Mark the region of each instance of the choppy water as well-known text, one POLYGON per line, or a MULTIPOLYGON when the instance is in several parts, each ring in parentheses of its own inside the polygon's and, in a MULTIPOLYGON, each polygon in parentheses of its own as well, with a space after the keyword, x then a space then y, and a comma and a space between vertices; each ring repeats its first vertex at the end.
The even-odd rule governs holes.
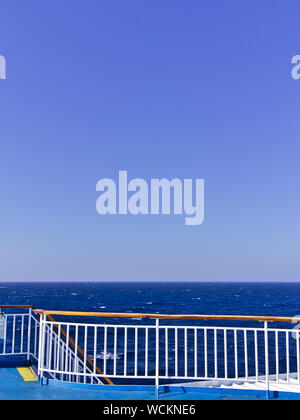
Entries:
POLYGON ((31 304, 42 309, 53 309, 87 311, 133 312, 197 314, 226 314, 291 316, 300 314, 300 284, 295 283, 277 284, 256 283, 252 284, 238 283, 233 284, 201 283, 113 283, 0 283, 0 304, 31 304))

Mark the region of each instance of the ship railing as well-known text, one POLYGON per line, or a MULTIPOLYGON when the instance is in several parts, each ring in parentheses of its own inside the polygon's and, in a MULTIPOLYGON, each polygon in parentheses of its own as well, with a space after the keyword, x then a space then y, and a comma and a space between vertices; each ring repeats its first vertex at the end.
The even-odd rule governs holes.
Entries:
MULTIPOLYGON (((40 329, 40 315, 37 314, 34 307, 30 305, 0 305, 0 309, 2 316, 0 320, 0 359, 9 360, 12 358, 25 358, 28 364, 32 364, 34 368, 39 366, 40 362, 40 342, 41 338, 40 329)), ((56 324, 53 317, 49 315, 49 319, 53 322, 50 327, 46 325, 43 330, 43 334, 46 340, 53 345, 54 351, 60 354, 64 354, 71 364, 76 358, 77 370, 83 370, 83 351, 78 347, 75 354, 71 338, 68 338, 61 327, 56 324)), ((57 372, 49 372, 48 378, 59 380, 65 380, 65 376, 57 372)), ((89 378, 89 383, 96 384, 102 384, 101 379, 92 375, 89 378)), ((85 365, 85 372, 91 375, 92 371, 88 365, 85 365)), ((78 377, 76 382, 80 382, 82 378, 78 377)), ((71 377, 66 378, 71 382, 71 377)))
POLYGON ((26 305, 0 305, 1 319, 0 350, 0 357, 8 358, 12 356, 17 357, 24 357, 29 361, 32 357, 36 362, 38 358, 39 349, 38 345, 40 321, 38 316, 34 312, 32 306, 26 305), (12 313, 8 313, 9 309, 13 311, 12 313))
POLYGON ((48 377, 56 380, 80 383, 85 383, 102 385, 103 383, 99 376, 94 375, 90 366, 87 362, 87 360, 84 362, 83 352, 80 346, 75 347, 71 338, 64 331, 61 325, 56 323, 52 317, 51 325, 44 325, 42 335, 40 335, 38 365, 38 372, 40 372, 40 368, 42 364, 47 364, 48 367, 52 356, 55 361, 56 370, 48 370, 48 377), (86 376, 72 375, 70 374, 66 375, 63 371, 62 364, 62 360, 66 360, 68 370, 74 372, 76 362, 76 371, 86 372, 86 376), (41 348, 41 340, 45 340, 48 344, 47 350, 42 355, 41 348))
POLYGON ((51 374, 71 382, 92 383, 92 377, 112 384, 112 380, 119 383, 155 383, 157 388, 162 384, 169 384, 206 381, 232 382, 263 383, 268 390, 273 383, 300 386, 299 330, 289 325, 284 327, 287 323, 300 322, 300 318, 278 317, 224 316, 200 315, 175 315, 116 313, 93 313, 37 310, 41 317, 41 332, 39 346, 39 376, 44 377, 51 374), (63 335, 72 344, 73 356, 58 344, 63 335), (55 315, 64 317, 63 321, 51 320, 47 317, 55 315), (57 341, 53 340, 53 331, 57 328, 57 341), (79 348, 83 350, 83 357, 79 359, 79 348), (79 321, 85 318, 89 317, 89 323, 79 321), (249 322, 250 326, 235 325, 249 322), (70 317, 76 317, 76 321, 69 322, 70 317), (113 317, 118 321, 111 323, 113 317), (103 318, 106 322, 97 322, 103 318), (182 325, 188 322, 192 325, 182 325), (177 320, 177 325, 172 324, 177 320))

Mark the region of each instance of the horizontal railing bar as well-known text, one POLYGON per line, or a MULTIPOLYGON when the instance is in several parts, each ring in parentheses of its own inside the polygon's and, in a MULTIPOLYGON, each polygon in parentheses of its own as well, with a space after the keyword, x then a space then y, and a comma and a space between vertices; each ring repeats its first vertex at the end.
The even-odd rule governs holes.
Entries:
MULTIPOLYGON (((44 322, 47 324, 65 325, 66 327, 67 325, 72 326, 77 326, 82 327, 87 326, 92 328, 96 327, 101 328, 112 328, 116 327, 121 328, 133 328, 147 329, 145 328, 156 329, 155 325, 138 325, 134 324, 130 325, 120 324, 95 324, 89 323, 89 324, 70 322, 59 322, 57 321, 53 322, 47 321, 44 322)), ((164 326, 159 327, 164 329, 164 326)), ((190 327, 193 328, 195 327, 190 327)))
MULTIPOLYGON (((51 373, 63 375, 84 376, 89 377, 100 378, 104 378, 105 376, 111 378, 115 378, 136 379, 155 379, 155 375, 151 375, 147 376, 143 375, 138 375, 136 376, 128 374, 129 375, 124 375, 104 374, 98 374, 94 375, 93 373, 88 373, 73 371, 75 372, 67 371, 63 371, 43 368, 41 371, 51 373)), ((180 378, 178 379, 182 379, 184 378, 180 378)))
POLYGON ((35 313, 39 314, 54 315, 76 316, 93 317, 104 317, 127 318, 159 319, 188 319, 211 320, 251 321, 290 322, 300 322, 300 317, 287 317, 265 316, 254 316, 232 315, 208 315, 170 314, 156 314, 134 313, 122 313, 100 312, 91 312, 69 311, 61 311, 37 309, 32 305, 0 305, 0 309, 33 309, 35 313))
MULTIPOLYGON (((256 377, 251 377, 247 378, 242 376, 237 378, 232 376, 233 377, 203 376, 176 376, 168 375, 170 376, 160 375, 159 378, 165 380, 184 380, 207 381, 222 381, 229 382, 227 381, 239 382, 243 382, 247 381, 247 383, 260 382, 265 383, 265 376, 260 376, 257 380, 256 377)), ((41 371, 56 374, 69 375, 80 376, 95 377, 103 378, 104 374, 100 375, 100 374, 95 375, 91 373, 78 372, 64 371, 66 370, 59 371, 52 369, 43 368, 41 371)), ((128 375, 115 374, 109 374, 109 378, 130 379, 155 379, 155 375, 134 375, 126 374, 128 375)), ((287 383, 284 377, 287 374, 281 374, 283 383, 287 383)), ((278 383, 273 381, 273 378, 271 378, 269 383, 278 383)), ((294 372, 289 375, 296 375, 296 373, 294 372)), ((273 377, 276 375, 270 375, 273 377)))
POLYGON ((210 320, 224 320, 239 321, 237 320, 246 321, 262 321, 293 322, 293 321, 300 322, 300 317, 286 317, 264 316, 251 316, 229 315, 193 315, 183 314, 179 315, 157 314, 131 313, 122 313, 100 312, 86 312, 64 311, 46 310, 38 309, 34 311, 38 314, 53 315, 72 316, 95 317, 103 317, 126 318, 132 318, 155 319, 187 319, 210 320))
MULTIPOLYGON (((160 325, 158 329, 163 330, 167 329, 174 330, 179 329, 196 330, 194 329, 201 331, 205 330, 210 331, 208 330, 214 331, 214 330, 222 332, 223 331, 246 331, 253 332, 257 331, 260 332, 264 332, 264 327, 242 327, 204 326, 196 326, 178 325, 174 326, 170 325, 160 325)), ((155 330, 156 326, 155 325, 117 324, 88 324, 69 322, 62 322, 54 321, 52 322, 47 320, 44 324, 50 325, 73 326, 77 326, 82 327, 87 326, 91 328, 112 328, 110 329, 118 328, 123 329, 127 328, 136 329, 134 328, 143 329, 150 329, 155 330)), ((268 328, 268 332, 275 332, 277 331, 281 333, 285 332, 290 333, 295 332, 294 328, 289 329, 283 328, 268 328)))

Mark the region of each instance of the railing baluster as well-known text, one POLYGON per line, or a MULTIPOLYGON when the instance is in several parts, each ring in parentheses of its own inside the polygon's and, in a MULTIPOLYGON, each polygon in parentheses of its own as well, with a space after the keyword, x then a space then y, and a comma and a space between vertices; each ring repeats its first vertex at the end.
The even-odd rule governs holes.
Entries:
MULTIPOLYGON (((74 359, 74 355, 75 354, 71 353, 69 359, 69 366, 68 368, 69 372, 75 372, 74 365, 73 363, 72 365, 72 363, 74 359)), ((69 380, 69 381, 74 382, 74 376, 71 374, 70 373, 69 380)))
POLYGON ((156 352, 155 365, 156 363, 155 370, 155 384, 157 392, 158 394, 159 388, 159 346, 159 319, 156 319, 156 326, 155 324, 156 332, 156 342, 155 346, 156 348, 156 352))
POLYGON ((165 327, 165 376, 168 377, 168 361, 169 357, 168 344, 168 327, 165 327))
POLYGON ((217 348, 217 330, 218 329, 214 328, 214 375, 216 379, 218 376, 218 365, 217 348))
POLYGON ((178 327, 175 327, 174 334, 175 332, 175 377, 179 376, 178 375, 178 327))
POLYGON ((265 345, 265 367, 266 383, 267 391, 269 391, 269 349, 268 330, 268 322, 264 322, 264 327, 265 345))
POLYGON ((52 357, 52 353, 53 337, 53 324, 51 324, 49 336, 49 342, 50 340, 49 347, 49 352, 48 367, 49 371, 52 367, 51 363, 52 357))
POLYGON ((187 339, 187 328, 184 328, 184 361, 185 371, 184 376, 187 377, 188 375, 188 348, 187 339))
POLYGON ((36 319, 35 322, 35 328, 34 343, 34 352, 36 356, 38 353, 37 345, 38 331, 38 325, 36 319))
POLYGON ((16 315, 13 315, 13 327, 12 342, 12 354, 14 353, 15 345, 15 337, 16 321, 16 315))
POLYGON ((256 382, 257 382, 259 378, 259 374, 258 357, 258 332, 259 331, 255 330, 254 335, 255 354, 255 368, 256 382))
POLYGON ((85 375, 84 376, 84 383, 86 383, 86 378, 87 360, 87 341, 88 327, 86 324, 84 327, 84 363, 83 370, 85 375))
MULTIPOLYGON (((64 370, 65 353, 65 347, 64 343, 60 341, 60 372, 61 372, 65 371, 64 370)), ((64 375, 61 373, 61 381, 62 380, 64 380, 64 375)))
POLYGON ((207 342, 207 328, 204 328, 204 376, 206 380, 208 377, 208 360, 207 353, 208 349, 207 342))
POLYGON ((275 349, 276 367, 276 381, 279 382, 279 341, 278 330, 276 330, 275 335, 275 349))
POLYGON ((146 328, 145 331, 145 376, 148 376, 148 350, 149 332, 149 328, 146 328))
POLYGON ((4 339, 3 354, 6 354, 7 337, 7 324, 8 318, 9 317, 5 316, 4 327, 4 339))
POLYGON ((234 350, 235 366, 235 378, 238 379, 238 356, 237 339, 237 331, 235 328, 234 333, 234 350))
POLYGON ((96 375, 97 361, 97 326, 94 326, 94 346, 93 363, 93 371, 94 375, 96 375))
POLYGON ((38 362, 38 374, 39 374, 41 378, 43 378, 45 366, 44 354, 45 338, 44 334, 45 330, 45 315, 41 315, 40 318, 39 346, 38 353, 39 351, 38 362))
POLYGON ((53 354, 54 352, 53 363, 53 370, 55 371, 56 366, 57 362, 57 338, 55 333, 54 337, 54 341, 53 345, 54 349, 53 354))
POLYGON ((286 332, 286 364, 287 376, 286 378, 288 383, 290 383, 290 371, 289 348, 289 334, 290 333, 286 332))
POLYGON ((128 342, 128 326, 124 327, 124 376, 127 376, 127 360, 128 342))
POLYGON ((65 371, 68 371, 68 365, 69 353, 69 349, 68 344, 69 346, 70 330, 70 326, 71 325, 67 324, 67 328, 66 343, 66 348, 65 365, 65 371))
POLYGON ((56 357, 57 355, 56 366, 56 370, 58 374, 59 370, 60 354, 60 346, 61 330, 61 326, 59 323, 58 329, 57 344, 56 348, 57 346, 56 357))
POLYGON ((224 329, 224 373, 225 379, 228 379, 228 364, 227 343, 227 331, 228 330, 224 329))
POLYGON ((117 373, 117 330, 118 332, 116 325, 114 328, 114 375, 118 374, 117 373))
POLYGON ((31 360, 30 359, 31 341, 31 325, 32 311, 33 310, 29 309, 28 322, 28 326, 27 343, 27 361, 31 360))
MULTIPOLYGON (((75 354, 75 358, 74 362, 75 366, 75 372, 78 373, 79 366, 78 361, 78 342, 79 336, 78 338, 79 333, 78 329, 79 327, 80 326, 76 325, 75 330, 75 350, 74 348, 75 354)), ((76 375, 76 379, 77 383, 78 383, 80 379, 78 375, 76 375)))
POLYGON ((24 345, 23 341, 24 339, 24 315, 22 315, 21 318, 21 341, 20 352, 23 353, 23 349, 24 345))
POLYGON ((248 381, 248 341, 247 330, 244 330, 244 348, 245 366, 245 376, 248 381))
POLYGON ((134 355, 134 374, 136 378, 137 376, 138 370, 137 372, 138 364, 138 330, 136 326, 134 329, 135 344, 134 355))
POLYGON ((104 373, 106 376, 107 362, 107 328, 105 325, 104 330, 104 373))
POLYGON ((197 328, 194 328, 194 375, 196 379, 198 376, 198 332, 197 328))
POLYGON ((45 332, 46 338, 45 336, 46 342, 46 359, 44 364, 45 364, 46 367, 47 365, 47 363, 49 359, 49 350, 50 340, 49 333, 49 329, 47 325, 45 325, 45 332))

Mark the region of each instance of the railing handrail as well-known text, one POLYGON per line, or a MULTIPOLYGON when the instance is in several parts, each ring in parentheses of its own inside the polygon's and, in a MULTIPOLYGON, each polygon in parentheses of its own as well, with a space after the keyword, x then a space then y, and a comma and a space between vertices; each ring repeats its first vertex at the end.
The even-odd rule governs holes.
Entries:
POLYGON ((266 322, 264 321, 275 322, 300 322, 300 317, 289 317, 267 316, 255 316, 233 315, 209 315, 187 314, 156 314, 134 313, 125 313, 103 312, 93 312, 71 311, 47 310, 41 309, 37 309, 32 305, 0 305, 0 309, 32 309, 37 314, 71 316, 96 317, 132 318, 153 319, 175 319, 212 320, 239 321, 259 321, 266 322))
POLYGON ((178 319, 211 320, 243 321, 259 321, 266 322, 264 321, 277 322, 300 322, 300 317, 289 317, 267 316, 255 316, 233 315, 209 315, 187 314, 156 314, 134 313, 124 313, 102 312, 93 312, 71 311, 47 310, 41 309, 37 309, 32 305, 0 305, 0 309, 32 309, 37 314, 71 316, 96 317, 132 318, 153 319, 178 319))
POLYGON ((176 314, 156 314, 134 313, 124 313, 102 312, 91 312, 69 311, 49 310, 37 309, 34 311, 38 314, 51 315, 72 316, 95 317, 103 317, 126 318, 158 319, 173 319, 216 320, 241 321, 254 321, 287 322, 300 322, 300 317, 287 317, 265 316, 253 316, 231 315, 210 315, 176 314))

